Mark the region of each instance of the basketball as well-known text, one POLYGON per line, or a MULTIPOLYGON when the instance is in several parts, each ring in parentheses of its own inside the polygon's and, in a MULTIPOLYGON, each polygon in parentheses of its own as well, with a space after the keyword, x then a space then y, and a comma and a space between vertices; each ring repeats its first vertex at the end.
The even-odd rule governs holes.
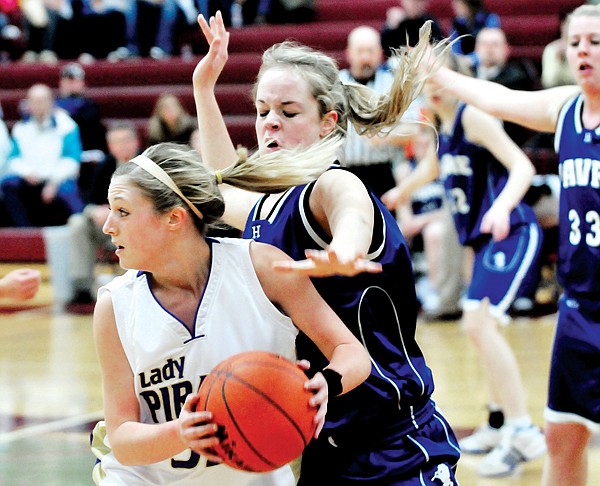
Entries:
POLYGON ((283 357, 273 353, 260 351, 250 351, 235 355, 218 364, 203 381, 199 391, 200 397, 196 411, 211 411, 219 429, 217 433, 221 441, 215 452, 230 466, 237 469, 254 472, 266 472, 279 468, 299 456, 312 437, 316 426, 314 419, 317 409, 308 404, 312 393, 302 387, 308 378, 296 364, 283 357))

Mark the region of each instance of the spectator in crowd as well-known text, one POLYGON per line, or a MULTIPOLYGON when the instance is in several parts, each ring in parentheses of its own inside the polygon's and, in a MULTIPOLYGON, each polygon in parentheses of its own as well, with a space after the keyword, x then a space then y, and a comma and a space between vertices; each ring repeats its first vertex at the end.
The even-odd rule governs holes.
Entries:
POLYGON ((452 45, 453 52, 458 55, 469 55, 474 56, 475 42, 476 37, 480 30, 485 27, 494 28, 501 28, 501 22, 500 17, 496 14, 488 11, 485 7, 484 0, 452 0, 452 6, 454 13, 450 38, 451 41, 457 40, 452 45))
POLYGON ((43 225, 47 222, 39 219, 40 208, 56 201, 61 203, 67 214, 78 213, 84 208, 77 184, 81 154, 81 141, 77 124, 64 110, 55 108, 52 91, 47 85, 35 84, 28 90, 26 99, 27 115, 15 124, 12 131, 12 149, 9 155, 7 174, 0 186, 5 198, 6 208, 15 226, 21 227, 32 226, 36 219, 38 225, 43 225))
POLYGON ((0 298, 7 298, 19 300, 28 300, 34 297, 37 293, 39 289, 41 281, 41 275, 39 271, 25 268, 21 268, 12 271, 0 279, 0 298))
POLYGON ((188 113, 184 108, 179 98, 171 93, 163 93, 156 101, 153 112, 148 122, 148 144, 152 145, 163 142, 175 142, 189 144, 192 133, 197 126, 195 118, 188 113))
POLYGON ((576 82, 572 72, 569 67, 566 57, 567 38, 566 35, 566 13, 562 12, 560 15, 560 30, 557 38, 545 46, 542 57, 541 83, 544 88, 548 88, 565 85, 574 85, 576 82))
MULTIPOLYGON (((360 135, 349 121, 345 145, 345 154, 343 165, 356 175, 379 197, 388 190, 396 185, 392 168, 393 162, 402 156, 401 145, 406 141, 406 137, 398 137, 392 134, 385 137, 369 137, 365 135, 360 135)), ((395 76, 388 70, 382 67, 384 56, 379 32, 371 27, 367 26, 359 26, 351 31, 348 37, 345 53, 349 68, 340 70, 340 78, 343 83, 358 83, 366 86, 381 94, 388 93, 395 76)))
MULTIPOLYGON (((527 61, 510 59, 510 46, 507 40, 505 33, 502 29, 486 27, 480 30, 475 43, 475 51, 477 62, 474 67, 473 73, 475 77, 496 82, 511 89, 526 90, 532 90, 538 87, 539 80, 534 68, 527 61)), ((532 132, 521 126, 505 122, 505 130, 514 142, 521 147, 532 136, 532 132)))
POLYGON ((58 60, 57 52, 57 33, 61 23, 69 22, 73 16, 73 12, 71 0, 22 0, 23 21, 26 43, 26 51, 21 59, 25 62, 34 62, 39 61, 51 64, 56 64, 58 60))
POLYGON ((57 106, 66 110, 77 124, 79 128, 83 150, 82 161, 92 160, 97 161, 102 159, 97 151, 106 152, 106 131, 97 102, 86 96, 85 71, 82 66, 76 63, 68 63, 61 69, 56 104, 57 106), (88 153, 93 151, 97 153, 88 153))
POLYGON ((21 57, 24 47, 24 38, 20 27, 21 23, 21 13, 18 0, 3 0, 0 4, 0 61, 16 60, 21 57))
POLYGON ((316 12, 316 0, 270 0, 268 1, 260 0, 258 7, 259 16, 257 20, 261 23, 263 14, 267 22, 275 24, 282 23, 298 23, 309 22, 313 20, 316 12))
POLYGON ((407 45, 414 47, 419 39, 419 29, 428 20, 432 20, 431 33, 431 37, 433 41, 443 39, 442 29, 438 21, 429 11, 429 0, 400 0, 400 6, 389 8, 386 14, 386 20, 381 33, 381 39, 384 50, 385 56, 389 58, 391 53, 391 49, 407 45))
POLYGON ((156 60, 164 59, 174 54, 176 50, 176 38, 177 29, 182 20, 188 24, 195 24, 198 13, 207 8, 208 3, 200 0, 201 6, 197 8, 194 0, 131 0, 124 9, 126 32, 126 45, 120 47, 108 55, 107 60, 114 62, 134 57, 144 56, 148 54, 156 60), (156 24, 150 21, 146 22, 141 21, 144 16, 148 16, 150 11, 158 9, 158 22, 156 26, 148 28, 146 26, 156 24), (150 43, 148 53, 146 47, 145 36, 149 37, 150 43))
POLYGON ((74 11, 77 26, 76 33, 77 38, 80 43, 78 55, 81 64, 89 64, 98 59, 103 59, 119 47, 125 45, 125 12, 128 8, 131 0, 79 0, 79 8, 74 11))
POLYGON ((112 175, 118 166, 127 162, 139 154, 141 147, 139 135, 134 125, 129 122, 121 122, 109 127, 107 134, 108 153, 104 161, 97 166, 89 196, 89 201, 81 214, 73 214, 68 221, 70 232, 70 265, 63 270, 69 271, 73 297, 70 305, 89 304, 95 301, 92 292, 95 279, 95 267, 98 251, 102 249, 110 250, 114 249, 109 235, 103 233, 102 227, 109 213, 107 199, 108 189, 112 175))

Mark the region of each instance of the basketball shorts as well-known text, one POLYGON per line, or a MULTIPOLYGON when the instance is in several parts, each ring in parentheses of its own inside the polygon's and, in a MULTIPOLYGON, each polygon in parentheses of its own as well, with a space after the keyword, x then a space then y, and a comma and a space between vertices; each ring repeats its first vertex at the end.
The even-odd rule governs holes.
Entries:
POLYGON ((305 450, 303 454, 300 478, 297 486, 313 486, 317 484, 326 484, 340 486, 363 484, 379 486, 389 486, 458 485, 453 474, 460 455, 456 439, 450 427, 442 415, 436 410, 425 423, 417 429, 413 429, 408 433, 404 432, 376 438, 385 434, 385 430, 373 430, 373 437, 357 437, 353 444, 337 443, 324 433, 317 440, 313 440, 305 450))
POLYGON ((489 300, 491 313, 501 320, 506 319, 506 314, 510 306, 517 295, 518 291, 537 270, 538 258, 542 242, 542 235, 538 224, 532 224, 515 227, 505 239, 500 241, 494 241, 491 237, 488 243, 475 251, 471 282, 469 286, 464 309, 476 308, 485 297, 489 300))
POLYGON ((545 420, 554 423, 580 423, 587 426, 593 432, 600 433, 600 313, 590 314, 582 310, 575 299, 563 296, 559 303, 558 322, 554 340, 551 363, 549 385, 548 402, 545 412, 545 420))

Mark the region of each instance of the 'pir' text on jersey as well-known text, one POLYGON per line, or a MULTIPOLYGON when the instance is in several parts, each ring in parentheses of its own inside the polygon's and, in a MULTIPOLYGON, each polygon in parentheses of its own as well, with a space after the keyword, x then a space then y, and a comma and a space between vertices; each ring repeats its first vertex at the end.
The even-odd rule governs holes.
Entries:
POLYGON ((457 155, 446 153, 440 158, 440 177, 443 179, 450 175, 455 175, 472 176, 473 172, 470 163, 469 157, 461 155, 457 155))
POLYGON ((157 413, 161 410, 163 410, 166 421, 170 421, 178 417, 187 396, 194 391, 191 381, 184 380, 184 373, 185 355, 175 359, 168 358, 162 367, 154 368, 146 372, 139 372, 140 386, 143 391, 139 392, 140 397, 144 399, 155 423, 160 423, 157 413), (157 387, 156 385, 164 385, 157 387))
POLYGON ((582 187, 589 186, 596 189, 600 188, 600 161, 589 158, 577 158, 573 159, 565 159, 559 167, 559 172, 561 179, 563 188, 576 187, 582 187))

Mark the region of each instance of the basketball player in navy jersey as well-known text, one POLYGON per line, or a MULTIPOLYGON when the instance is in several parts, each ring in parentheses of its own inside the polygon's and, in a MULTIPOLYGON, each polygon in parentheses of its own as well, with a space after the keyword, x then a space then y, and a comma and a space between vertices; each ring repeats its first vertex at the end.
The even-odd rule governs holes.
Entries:
POLYGON ((561 185, 559 208, 559 249, 558 276, 564 292, 559 305, 558 323, 553 346, 547 406, 545 412, 545 432, 548 450, 542 481, 543 486, 584 486, 587 482, 587 451, 592 433, 600 431, 600 396, 598 389, 600 372, 600 128, 600 5, 584 5, 575 9, 567 18, 567 59, 578 85, 561 87, 531 92, 510 90, 499 85, 462 76, 448 69, 441 68, 432 80, 449 93, 500 118, 540 131, 555 133, 555 145, 559 158, 561 185))
POLYGON ((105 421, 94 428, 93 445, 99 460, 93 479, 101 486, 125 485, 174 484, 185 486, 293 486, 295 480, 289 465, 264 474, 249 473, 223 465, 210 449, 220 442, 211 412, 195 412, 201 380, 221 361, 240 352, 252 350, 270 351, 295 360, 295 337, 299 329, 311 337, 328 357, 327 364, 304 386, 314 392, 309 405, 317 407, 317 435, 326 412, 328 395, 334 396, 351 390, 367 377, 371 368, 368 353, 319 295, 305 275, 274 273, 272 263, 287 258, 279 249, 249 240, 205 237, 206 229, 219 218, 225 207, 213 173, 207 170, 196 151, 173 144, 154 145, 115 171, 108 192, 110 211, 103 228, 114 243, 121 267, 130 270, 100 289, 94 316, 94 336, 102 372, 105 421))
MULTIPOLYGON (((382 198, 389 207, 395 207, 420 185, 440 177, 443 181, 460 242, 474 251, 474 262, 464 307, 463 324, 468 335, 479 353, 491 403, 501 408, 506 416, 506 423, 501 429, 485 424, 459 443, 464 452, 489 453, 478 467, 479 474, 485 476, 503 476, 512 473, 520 461, 531 460, 543 454, 546 450, 544 437, 539 428, 534 426, 527 411, 525 392, 515 355, 499 329, 500 324, 508 322, 507 311, 532 268, 536 265, 541 243, 541 232, 533 210, 520 201, 531 183, 534 172, 531 162, 506 133, 499 121, 475 108, 468 106, 428 83, 424 86, 426 103, 438 120, 439 146, 419 166, 414 172, 382 198), (515 449, 519 459, 514 461, 515 449)), ((450 57, 453 68, 458 68, 457 59, 450 57)))
MULTIPOLYGON (((366 382, 344 397, 329 402, 325 426, 318 440, 313 440, 303 454, 299 485, 329 484, 339 486, 368 482, 380 485, 435 485, 441 476, 454 482, 454 470, 460 451, 450 427, 431 399, 434 387, 432 374, 415 339, 417 305, 409 250, 393 216, 354 174, 339 168, 328 169, 335 159, 328 156, 310 157, 322 139, 345 132, 348 120, 374 134, 382 127, 393 125, 419 91, 397 79, 391 90, 394 104, 386 96, 378 112, 368 103, 374 93, 364 86, 341 83, 337 65, 329 56, 297 44, 283 43, 266 50, 255 88, 256 124, 259 154, 299 153, 301 162, 280 167, 279 171, 267 172, 266 177, 289 182, 288 189, 275 194, 260 187, 261 177, 257 174, 253 192, 240 190, 226 168, 238 158, 216 103, 214 87, 226 60, 228 35, 218 14, 208 25, 201 17, 200 24, 211 50, 194 71, 194 92, 202 138, 201 148, 204 161, 222 169, 223 193, 226 203, 224 221, 244 230, 244 237, 274 244, 296 260, 277 265, 280 270, 301 272, 320 277, 312 279, 319 292, 363 344, 372 358, 372 371, 366 382), (294 174, 305 174, 306 184, 293 183, 294 174)), ((315 363, 324 359, 303 335, 297 338, 298 355, 315 363)), ((428 45, 426 34, 414 53, 416 57, 428 45)), ((403 66, 414 73, 415 65, 403 66)), ((415 62, 410 55, 403 62, 415 62)))

